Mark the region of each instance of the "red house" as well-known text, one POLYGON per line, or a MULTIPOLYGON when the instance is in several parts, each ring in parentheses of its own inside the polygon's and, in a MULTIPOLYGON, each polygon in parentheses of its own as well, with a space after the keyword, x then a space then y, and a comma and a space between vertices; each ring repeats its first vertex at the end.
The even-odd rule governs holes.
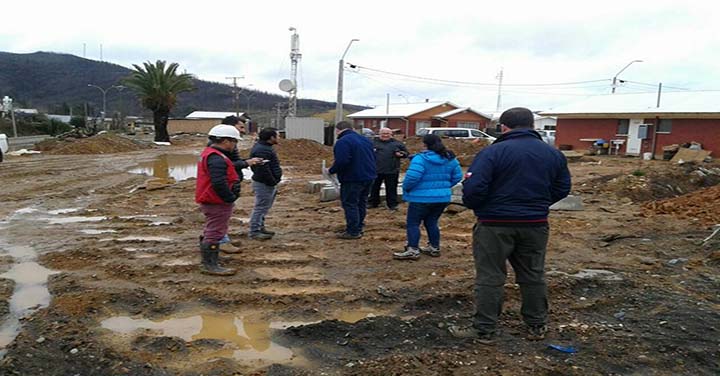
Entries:
POLYGON ((590 97, 582 101, 565 106, 560 106, 540 114, 557 117, 556 136, 556 145, 581 151, 586 150, 598 139, 603 139, 614 145, 612 152, 617 148, 618 153, 638 156, 644 153, 651 153, 655 156, 662 156, 662 147, 674 144, 682 144, 694 141, 702 144, 703 149, 712 151, 715 156, 720 152, 720 93, 712 92, 672 92, 663 94, 658 99, 657 93, 627 94, 615 94, 590 97))
POLYGON ((415 135, 418 129, 433 127, 450 127, 484 129, 490 124, 491 117, 467 107, 463 108, 450 102, 421 102, 423 103, 399 104, 394 104, 361 111, 347 116, 353 120, 355 126, 372 129, 376 133, 381 127, 385 127, 398 130, 403 135, 415 135))

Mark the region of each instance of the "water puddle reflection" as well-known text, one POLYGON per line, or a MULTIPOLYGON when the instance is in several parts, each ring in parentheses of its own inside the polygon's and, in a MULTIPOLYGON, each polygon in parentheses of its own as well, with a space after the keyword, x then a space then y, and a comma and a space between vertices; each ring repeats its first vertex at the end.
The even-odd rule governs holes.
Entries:
POLYGON ((100 241, 106 241, 127 242, 170 242, 171 240, 170 238, 157 236, 125 236, 127 237, 115 238, 110 238, 100 239, 100 241))
MULTIPOLYGON (((128 173, 147 175, 162 179, 174 178, 177 182, 197 177, 197 165, 199 161, 199 155, 185 154, 165 154, 159 156, 153 161, 141 163, 136 167, 129 170, 128 173)), ((252 176, 252 171, 249 169, 242 169, 244 179, 250 179, 252 176)))
POLYGON ((131 334, 139 330, 150 330, 162 336, 178 337, 188 342, 203 339, 221 340, 231 345, 212 352, 208 357, 226 357, 246 361, 256 361, 272 363, 290 361, 296 357, 291 349, 280 345, 270 340, 270 328, 284 327, 287 323, 266 321, 257 316, 243 316, 239 317, 231 314, 203 314, 187 317, 175 318, 159 321, 154 321, 146 319, 136 319, 125 316, 114 317, 102 321, 101 326, 114 332, 124 334, 131 334))
MULTIPOLYGON (((127 316, 116 316, 101 321, 101 327, 131 339, 137 335, 151 335, 173 337, 178 337, 188 342, 204 339, 221 340, 227 344, 222 348, 212 350, 208 353, 202 350, 207 358, 227 357, 241 361, 256 362, 263 364, 305 361, 290 349, 274 342, 271 337, 272 330, 282 330, 292 327, 319 323, 321 321, 287 321, 267 319, 265 314, 236 315, 231 313, 221 313, 210 312, 189 316, 177 315, 161 320, 152 320, 127 316)), ((370 308, 351 309, 333 313, 330 318, 352 323, 374 316, 379 312, 370 308)))
POLYGON ((118 231, 111 229, 81 229, 80 232, 84 234, 91 235, 97 235, 109 233, 115 233, 118 231))

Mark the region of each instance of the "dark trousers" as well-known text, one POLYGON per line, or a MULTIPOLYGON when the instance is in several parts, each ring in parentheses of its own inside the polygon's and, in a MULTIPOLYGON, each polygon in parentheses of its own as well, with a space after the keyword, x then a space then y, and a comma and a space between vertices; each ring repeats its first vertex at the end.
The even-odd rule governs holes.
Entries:
POLYGON ((476 270, 475 292, 476 304, 476 312, 474 318, 474 326, 483 333, 493 332, 502 309, 504 288, 507 271, 505 261, 509 261, 516 275, 516 280, 520 287, 522 302, 521 312, 524 322, 531 326, 545 325, 547 318, 548 305, 546 284, 544 277, 544 262, 549 233, 548 225, 537 227, 487 226, 477 223, 473 230, 473 252, 476 270))
POLYGON ((380 189, 384 181, 386 194, 386 203, 389 208, 396 207, 398 204, 397 190, 399 175, 399 173, 395 173, 391 174, 379 174, 373 183, 368 203, 372 207, 377 207, 380 203, 380 189))
POLYGON ((420 234, 420 226, 423 222, 427 232, 429 244, 438 249, 440 248, 440 231, 438 223, 441 216, 448 203, 421 203, 411 202, 408 207, 406 222, 407 244, 410 247, 416 248, 419 246, 420 234))
POLYGON ((367 201, 370 188, 372 184, 372 180, 363 182, 347 182, 341 183, 340 192, 341 203, 344 210, 346 222, 346 232, 352 235, 359 235, 362 231, 366 214, 367 201))

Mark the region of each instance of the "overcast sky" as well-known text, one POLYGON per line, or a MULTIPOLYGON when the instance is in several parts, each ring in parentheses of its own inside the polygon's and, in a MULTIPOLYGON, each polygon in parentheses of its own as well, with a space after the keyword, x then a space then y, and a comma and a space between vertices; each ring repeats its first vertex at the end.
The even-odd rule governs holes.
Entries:
POLYGON ((161 2, 147 1, 26 1, 3 4, 0 28, 0 51, 19 53, 50 51, 83 56, 83 42, 86 46, 86 58, 100 60, 100 43, 103 47, 103 60, 129 67, 133 64, 160 59, 179 63, 181 68, 201 79, 227 83, 226 76, 245 76, 241 84, 279 94, 278 81, 289 76, 290 25, 298 28, 302 58, 298 75, 299 97, 335 101, 339 59, 351 39, 357 38, 344 60, 362 67, 413 76, 489 85, 441 84, 359 68, 345 72, 345 104, 384 105, 388 93, 393 103, 446 100, 480 110, 495 110, 497 98, 497 73, 504 69, 502 107, 523 106, 540 111, 578 100, 584 96, 610 93, 611 78, 632 60, 644 60, 628 67, 618 78, 646 84, 627 83, 617 88, 618 93, 654 91, 658 82, 677 89, 720 89, 720 1, 500 1, 496 2, 474 1, 241 1, 161 2), (569 83, 581 81, 595 82, 571 85, 523 86, 516 85, 569 83))

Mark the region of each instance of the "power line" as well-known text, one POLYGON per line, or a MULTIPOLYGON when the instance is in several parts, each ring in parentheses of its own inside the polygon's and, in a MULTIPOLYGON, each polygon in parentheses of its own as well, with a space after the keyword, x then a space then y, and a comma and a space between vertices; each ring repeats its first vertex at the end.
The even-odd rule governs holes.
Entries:
MULTIPOLYGON (((354 64, 349 64, 352 68, 366 70, 391 75, 409 78, 418 80, 440 82, 465 85, 480 86, 491 86, 496 87, 498 83, 485 83, 464 81, 450 80, 427 77, 419 76, 387 71, 373 68, 366 67, 354 64)), ((514 84, 503 84, 506 86, 557 86, 580 85, 584 84, 611 81, 611 79, 601 79, 597 80, 593 80, 569 82, 553 83, 514 84)))
MULTIPOLYGON (((621 82, 637 84, 638 85, 642 85, 656 87, 659 85, 657 84, 647 83, 634 81, 626 80, 620 80, 621 82)), ((679 90, 690 90, 692 89, 676 87, 663 85, 663 88, 667 88, 679 90)))

